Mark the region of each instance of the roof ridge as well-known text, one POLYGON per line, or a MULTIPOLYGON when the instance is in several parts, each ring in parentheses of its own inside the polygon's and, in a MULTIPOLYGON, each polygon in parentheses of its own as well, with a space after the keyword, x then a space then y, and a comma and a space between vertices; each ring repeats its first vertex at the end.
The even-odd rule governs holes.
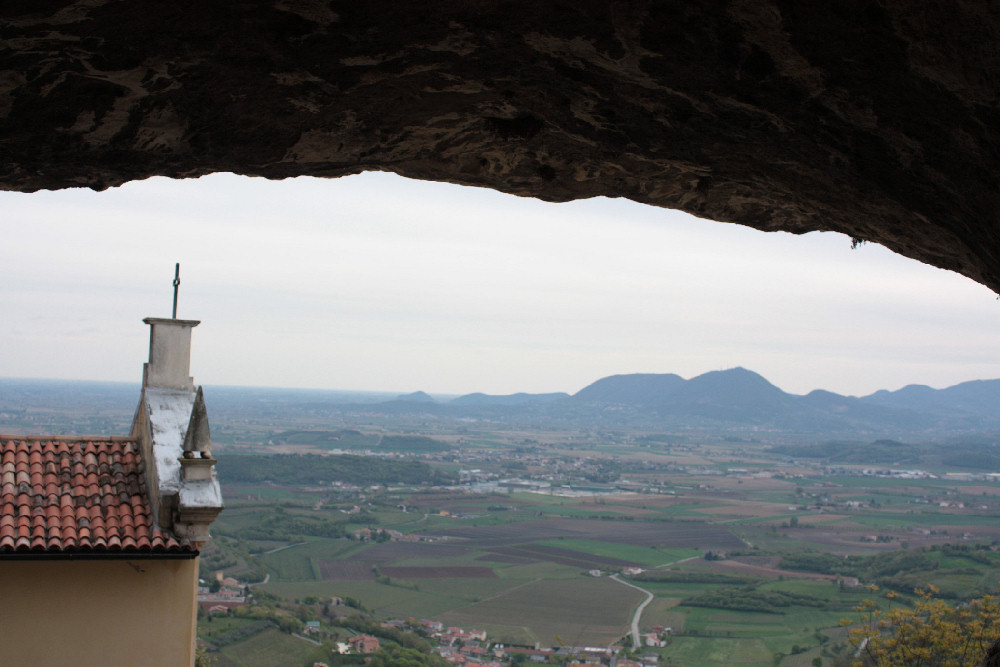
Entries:
POLYGON ((132 436, 70 435, 35 435, 13 434, 0 433, 0 440, 21 440, 44 441, 77 442, 128 442, 126 441, 138 442, 139 438, 132 436))

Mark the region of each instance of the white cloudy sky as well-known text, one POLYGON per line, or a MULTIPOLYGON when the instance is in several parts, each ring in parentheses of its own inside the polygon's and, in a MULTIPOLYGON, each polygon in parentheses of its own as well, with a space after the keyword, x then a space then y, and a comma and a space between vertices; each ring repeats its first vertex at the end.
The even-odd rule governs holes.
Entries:
POLYGON ((203 320, 194 333, 193 374, 199 383, 450 393, 574 392, 602 376, 631 372, 674 372, 686 377, 739 365, 755 370, 785 390, 801 394, 818 387, 853 395, 918 383, 941 387, 967 380, 1000 377, 1000 304, 992 292, 974 282, 867 245, 852 251, 846 236, 767 234, 618 200, 599 199, 554 205, 473 188, 405 180, 390 174, 370 173, 336 180, 299 179, 277 182, 221 174, 196 180, 153 179, 100 193, 80 190, 27 194, 0 192, 0 312, 0 376, 138 381, 148 342, 143 316, 170 316, 174 261, 182 263, 179 317, 203 320))

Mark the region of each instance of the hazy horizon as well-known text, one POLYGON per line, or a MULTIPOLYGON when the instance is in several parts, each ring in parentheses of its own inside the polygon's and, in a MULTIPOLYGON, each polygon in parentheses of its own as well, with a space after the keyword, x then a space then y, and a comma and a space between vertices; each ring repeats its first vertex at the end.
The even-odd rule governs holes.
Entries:
MULTIPOLYGON (((449 399, 472 394, 484 394, 494 396, 512 395, 521 393, 533 394, 565 393, 572 396, 592 384, 607 377, 638 374, 647 375, 641 371, 633 373, 623 373, 604 376, 576 389, 562 389, 549 392, 539 392, 517 391, 500 394, 476 390, 461 393, 441 392, 426 388, 418 387, 410 389, 354 389, 339 387, 309 387, 274 385, 240 385, 215 383, 209 384, 200 382, 195 378, 196 384, 212 388, 260 390, 297 391, 352 394, 394 397, 423 392, 436 399, 449 399)), ((24 377, 0 376, 0 382, 26 382, 100 384, 109 384, 126 386, 137 389, 141 388, 141 378, 134 381, 124 380, 97 380, 45 377, 24 377)), ((1000 378, 980 377, 966 380, 943 386, 935 386, 920 382, 914 382, 897 387, 882 387, 866 394, 845 394, 845 396, 861 398, 883 390, 894 392, 909 386, 927 386, 935 390, 946 389, 953 386, 970 382, 1000 380, 1000 378)), ((818 386, 801 393, 788 391, 762 374, 757 373, 786 393, 796 395, 805 395, 815 390, 830 390, 826 387, 818 386)), ((738 366, 726 369, 715 369, 690 376, 681 376, 685 381, 712 372, 733 370, 740 367, 755 373, 754 369, 738 366)), ((668 375, 668 372, 656 374, 668 375)))
POLYGON ((675 373, 686 378, 739 365, 753 370, 789 393, 803 394, 817 388, 855 397, 917 383, 942 388, 975 379, 1000 377, 1000 304, 993 293, 969 279, 907 259, 869 243, 852 251, 849 237, 830 233, 767 233, 622 200, 601 198, 556 204, 451 184, 411 181, 387 173, 371 173, 331 180, 303 178, 276 181, 219 174, 194 180, 149 179, 99 193, 84 189, 31 193, 1 192, 4 280, 1 284, 0 371, 5 376, 137 382, 149 343, 144 317, 170 315, 174 262, 182 263, 178 317, 202 320, 193 333, 191 374, 207 385, 306 388, 357 387, 338 391, 427 392, 444 395, 573 392, 604 376, 634 373, 675 373))

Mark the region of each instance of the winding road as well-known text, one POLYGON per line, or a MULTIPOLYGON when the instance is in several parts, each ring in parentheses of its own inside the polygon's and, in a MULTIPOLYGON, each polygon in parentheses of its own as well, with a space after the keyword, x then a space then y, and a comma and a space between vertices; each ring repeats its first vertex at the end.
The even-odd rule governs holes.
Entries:
POLYGON ((619 574, 615 573, 610 578, 620 583, 640 591, 646 594, 646 599, 638 605, 631 621, 632 647, 633 650, 638 650, 641 645, 639 629, 639 625, 642 613, 647 605, 651 602, 654 596, 651 592, 647 590, 621 579, 619 574))
MULTIPOLYGON (((631 624, 631 631, 633 642, 632 650, 638 650, 641 646, 641 639, 639 629, 642 614, 645 608, 652 600, 654 596, 652 592, 624 580, 617 573, 609 577, 622 584, 640 591, 646 594, 646 599, 639 605, 634 613, 631 624)), ((697 559, 700 557, 695 556, 667 563, 657 566, 652 569, 657 569, 667 567, 679 563, 697 559)))

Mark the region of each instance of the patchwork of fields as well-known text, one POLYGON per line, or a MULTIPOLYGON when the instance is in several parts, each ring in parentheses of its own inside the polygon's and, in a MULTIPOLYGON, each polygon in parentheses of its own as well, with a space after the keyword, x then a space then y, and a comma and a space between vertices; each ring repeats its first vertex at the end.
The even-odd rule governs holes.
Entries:
POLYGON ((608 578, 578 577, 574 578, 530 581, 480 602, 443 614, 440 619, 450 624, 471 626, 486 629, 496 641, 531 645, 539 641, 543 646, 576 645, 605 645, 615 642, 627 633, 631 612, 643 597, 639 592, 619 584, 608 578))
POLYGON ((432 617, 457 625, 479 627, 512 643, 558 645, 560 641, 606 645, 625 637, 632 614, 643 594, 606 577, 588 576, 589 569, 611 571, 688 558, 701 552, 683 545, 720 549, 742 545, 740 539, 724 528, 683 522, 629 523, 556 519, 490 526, 433 526, 428 528, 429 542, 346 543, 341 540, 306 539, 301 545, 264 555, 264 561, 273 578, 262 590, 283 596, 328 595, 352 596, 382 615, 432 617), (637 558, 613 557, 617 552, 637 558))
MULTIPOLYGON (((491 640, 507 644, 552 646, 630 644, 630 620, 645 594, 607 576, 634 567, 658 576, 649 581, 639 574, 630 582, 655 596, 640 618, 640 628, 672 627, 667 646, 650 649, 672 665, 810 666, 817 658, 827 664, 849 648, 841 620, 855 616, 854 607, 874 594, 866 587, 843 587, 841 575, 784 567, 781 554, 833 553, 856 557, 904 553, 910 543, 934 548, 949 541, 948 531, 987 536, 1000 530, 983 515, 917 511, 898 502, 899 488, 915 494, 916 485, 888 485, 884 494, 849 484, 816 483, 814 495, 884 504, 854 512, 807 511, 793 505, 804 492, 784 480, 754 481, 747 488, 728 480, 725 489, 688 496, 621 494, 598 500, 522 493, 480 496, 452 492, 416 493, 405 499, 405 509, 382 504, 365 510, 377 529, 397 531, 407 539, 369 542, 305 534, 288 541, 261 540, 253 561, 270 579, 255 590, 286 600, 353 598, 377 618, 429 618, 454 626, 487 630, 491 640)), ((897 603, 907 604, 909 579, 937 583, 947 595, 959 597, 1000 587, 997 557, 952 555, 931 551, 923 556, 925 570, 900 573, 895 580, 903 587, 897 603)), ((252 527, 278 501, 283 508, 271 521, 320 526, 339 511, 316 503, 310 491, 270 489, 276 501, 248 494, 246 503, 235 502, 220 523, 239 532, 252 527)))

